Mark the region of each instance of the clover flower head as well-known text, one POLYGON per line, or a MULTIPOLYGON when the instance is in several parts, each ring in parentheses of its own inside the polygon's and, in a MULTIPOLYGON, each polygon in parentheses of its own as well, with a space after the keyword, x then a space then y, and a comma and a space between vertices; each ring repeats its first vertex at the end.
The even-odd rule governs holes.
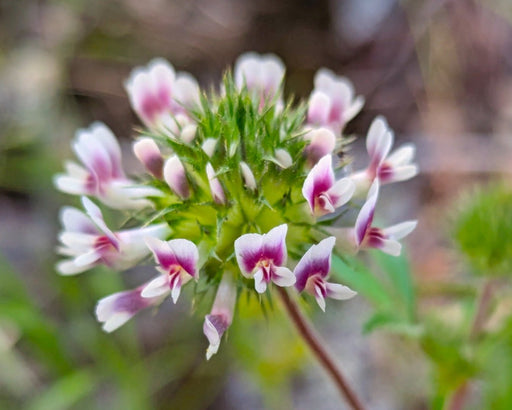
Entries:
POLYGON ((115 137, 105 125, 97 123, 77 133, 72 147, 83 165, 68 164, 66 173, 55 177, 55 185, 64 192, 81 196, 85 212, 67 206, 61 211, 62 229, 58 251, 64 258, 56 268, 63 275, 76 274, 102 264, 114 270, 127 270, 152 255, 156 264, 157 276, 137 288, 107 296, 98 302, 96 314, 105 331, 114 331, 142 309, 159 306, 169 296, 176 304, 186 286, 211 298, 211 309, 204 311, 203 331, 209 343, 206 354, 208 360, 218 351, 223 337, 245 299, 239 296, 254 294, 263 306, 275 295, 305 292, 313 295, 321 309, 325 310, 325 298, 348 299, 356 293, 344 285, 328 282, 333 253, 339 253, 334 238, 325 234, 334 224, 341 224, 348 232, 352 247, 356 250, 375 247, 392 254, 400 252, 398 240, 414 228, 415 221, 381 229, 372 226, 380 181, 398 180, 403 167, 410 163, 413 151, 407 147, 388 157, 391 133, 381 120, 373 124, 368 135, 368 148, 371 164, 361 175, 347 175, 347 169, 336 158, 347 142, 341 133, 344 126, 362 107, 362 97, 355 97, 351 82, 322 69, 315 77, 315 88, 307 106, 283 103, 282 92, 285 66, 277 56, 246 53, 237 60, 233 73, 226 71, 219 92, 201 93, 197 83, 188 73, 176 73, 171 64, 161 59, 154 60, 145 67, 133 70, 125 85, 133 108, 145 126, 133 146, 133 153, 144 166, 146 174, 128 178, 121 166, 121 150, 115 137), (350 201, 361 179, 374 182, 353 229, 349 209, 358 208, 358 201, 350 201), (125 212, 122 226, 105 223, 101 209, 94 202, 125 212))

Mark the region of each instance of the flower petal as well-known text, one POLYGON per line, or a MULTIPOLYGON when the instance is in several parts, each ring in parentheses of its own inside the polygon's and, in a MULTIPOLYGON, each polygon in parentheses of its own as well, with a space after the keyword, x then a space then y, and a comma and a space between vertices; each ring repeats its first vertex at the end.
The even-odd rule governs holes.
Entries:
POLYGON ((84 233, 93 235, 98 233, 97 229, 88 216, 81 211, 75 208, 71 207, 63 207, 60 212, 60 219, 62 224, 65 231, 70 232, 84 233))
POLYGON ((374 213, 378 197, 379 188, 379 184, 377 178, 373 183, 368 193, 367 199, 360 211, 356 220, 355 227, 355 233, 356 245, 360 246, 364 239, 373 221, 374 213))
POLYGON ((291 270, 285 267, 275 267, 274 273, 272 277, 272 281, 278 286, 282 287, 286 287, 293 286, 296 281, 296 277, 291 270))
POLYGON ((262 255, 263 249, 263 236, 258 234, 250 233, 252 234, 245 234, 236 239, 234 243, 235 255, 242 274, 246 277, 250 277, 262 255))
POLYGON ((104 221, 102 213, 99 207, 86 197, 82 197, 82 203, 88 215, 94 223, 108 238, 112 244, 116 249, 119 249, 119 242, 115 234, 108 227, 104 221))
POLYGON ((189 187, 186 175, 185 169, 178 156, 174 155, 168 159, 165 163, 163 171, 165 181, 174 192, 184 199, 188 198, 190 194, 189 191, 189 187))
POLYGON ((342 300, 346 300, 354 297, 357 293, 346 286, 339 284, 332 283, 326 282, 326 296, 333 299, 342 300))
POLYGON ((210 188, 214 201, 220 204, 226 204, 226 198, 222 187, 211 164, 207 162, 206 169, 207 177, 209 181, 210 188))
POLYGON ((267 283, 264 277, 264 274, 262 269, 258 269, 254 275, 255 286, 255 290, 260 294, 265 293, 265 292, 267 288, 267 283))
POLYGON ((286 150, 282 149, 277 149, 275 152, 275 158, 276 162, 280 167, 284 169, 288 168, 293 164, 293 160, 290 154, 286 150))
POLYGON ((256 190, 257 186, 255 178, 250 168, 244 161, 240 162, 240 167, 245 186, 250 189, 252 190, 256 190))
POLYGON ((403 238, 409 234, 416 228, 417 224, 417 220, 413 220, 400 223, 384 229, 382 229, 383 234, 388 237, 393 239, 398 240, 403 238))
POLYGON ((335 147, 336 138, 333 132, 326 128, 320 128, 318 129, 314 129, 308 132, 305 136, 306 139, 310 141, 309 145, 307 146, 305 151, 307 156, 309 160, 312 165, 316 164, 321 158, 327 155, 332 153, 335 147))
POLYGON ((141 138, 133 144, 133 150, 135 155, 138 159, 144 166, 147 170, 157 178, 162 178, 163 159, 159 148, 155 141, 151 138, 141 138))
POLYGON ((197 270, 197 265, 199 258, 199 253, 197 247, 194 243, 189 240, 183 239, 173 239, 167 242, 169 247, 174 254, 176 258, 177 262, 188 274, 194 278, 197 278, 198 273, 197 270))
POLYGON ((416 149, 415 145, 411 143, 412 144, 406 144, 401 147, 393 152, 387 157, 386 162, 394 167, 402 166, 403 165, 407 165, 411 163, 414 157, 416 149))
POLYGON ((155 278, 145 285, 140 294, 142 298, 152 298, 161 296, 169 293, 171 289, 170 288, 169 279, 168 275, 160 275, 155 278))
POLYGON ((379 166, 389 153, 393 142, 393 132, 390 130, 384 117, 378 116, 373 121, 370 127, 367 135, 366 144, 367 150, 370 157, 372 166, 376 167, 379 166))
POLYGON ((262 258, 267 258, 273 261, 275 266, 281 266, 285 264, 287 258, 286 237, 288 226, 285 224, 283 224, 273 228, 267 233, 263 237, 262 243, 263 247, 262 252, 262 258))
POLYGON ((302 190, 303 195, 308 202, 312 212, 315 212, 315 200, 320 194, 325 192, 330 188, 331 188, 334 182, 334 173, 332 167, 332 159, 330 155, 326 155, 319 160, 317 164, 313 167, 306 177, 302 190))
POLYGON ((207 156, 211 158, 215 151, 215 150, 217 143, 217 139, 215 138, 207 138, 203 143, 201 147, 204 152, 205 152, 207 156))
POLYGON ((315 275, 320 275, 321 278, 326 278, 329 274, 331 263, 331 256, 336 240, 332 235, 331 237, 326 238, 317 244, 310 247, 300 260, 294 270, 294 273, 297 279, 295 286, 298 291, 301 292, 305 289, 308 279, 315 275))
POLYGON ((310 124, 327 125, 329 121, 329 116, 331 108, 331 100, 329 96, 322 91, 318 90, 314 90, 311 95, 308 102, 307 122, 310 124))
POLYGON ((353 181, 349 178, 342 178, 334 183, 334 184, 327 192, 327 194, 330 198, 332 204, 334 208, 338 208, 348 202, 352 197, 355 191, 356 186, 353 181))

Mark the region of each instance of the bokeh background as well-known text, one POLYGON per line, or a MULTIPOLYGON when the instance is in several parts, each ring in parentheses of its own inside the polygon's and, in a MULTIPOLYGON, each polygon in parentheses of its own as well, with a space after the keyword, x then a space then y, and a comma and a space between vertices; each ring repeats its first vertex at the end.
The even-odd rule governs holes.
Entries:
MULTIPOLYGON (((450 226, 463 198, 470 196, 474 185, 510 178, 512 167, 512 3, 508 0, 270 0, 252 1, 230 0, 0 0, 0 408, 54 409, 261 409, 340 409, 345 405, 278 309, 264 318, 256 306, 241 313, 217 356, 208 363, 204 359, 206 341, 202 333, 202 318, 190 312, 190 303, 166 304, 157 312, 142 312, 135 320, 112 335, 103 334, 92 313, 97 299, 140 282, 151 275, 151 268, 132 270, 118 276, 100 268, 73 278, 60 278, 54 271, 59 206, 78 202, 55 191, 51 176, 62 169, 62 160, 72 157, 70 143, 75 130, 99 119, 112 128, 126 150, 125 170, 140 170, 129 151, 137 121, 122 86, 131 69, 157 56, 167 58, 177 69, 191 72, 205 88, 217 84, 224 69, 246 50, 279 54, 287 66, 286 91, 301 98, 309 96, 315 71, 323 66, 350 78, 367 103, 359 116, 345 130, 359 137, 351 147, 354 157, 364 158, 364 136, 373 117, 382 113, 396 132, 396 143, 415 142, 421 174, 413 180, 384 189, 380 217, 389 223, 411 218, 420 219, 418 228, 410 237, 400 266, 414 277, 418 314, 429 312, 448 324, 462 314, 459 304, 453 304, 446 294, 473 295, 477 286, 450 235, 450 226)), ((437 368, 427 361, 424 349, 398 332, 362 332, 373 308, 364 297, 333 305, 326 315, 309 312, 357 390, 371 409, 426 409, 435 404, 437 368)), ((468 394, 475 408, 507 408, 488 404, 486 385, 477 381, 468 394)), ((512 380, 499 373, 505 396, 512 380)))

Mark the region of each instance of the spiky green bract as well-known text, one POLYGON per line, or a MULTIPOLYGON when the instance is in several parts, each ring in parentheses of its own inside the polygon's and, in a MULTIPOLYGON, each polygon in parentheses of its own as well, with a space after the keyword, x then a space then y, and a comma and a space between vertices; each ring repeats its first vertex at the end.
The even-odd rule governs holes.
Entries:
POLYGON ((461 209, 455 223, 454 237, 459 247, 468 259, 476 273, 484 275, 508 275, 512 274, 512 223, 512 188, 503 184, 499 184, 476 190, 469 195, 462 202, 461 209))
MULTIPOLYGON (((239 91, 236 87, 229 71, 224 77, 222 92, 201 96, 201 107, 193 114, 198 128, 195 139, 188 144, 163 133, 149 135, 178 155, 186 170, 190 187, 190 197, 184 201, 176 195, 161 181, 152 182, 166 194, 154 200, 155 210, 149 220, 165 220, 173 230, 172 238, 186 238, 197 244, 202 254, 201 260, 200 281, 218 282, 225 272, 239 272, 234 253, 234 242, 241 235, 247 233, 264 233, 275 227, 284 223, 288 224, 287 246, 290 255, 299 257, 303 253, 304 245, 312 242, 311 232, 315 222, 301 192, 306 175, 304 151, 306 143, 302 137, 305 112, 305 106, 292 107, 291 99, 285 106, 276 100, 260 100, 245 89, 239 91), (225 193, 226 203, 221 205, 213 200, 206 172, 207 163, 212 165, 225 193), (240 168, 241 161, 246 163, 254 175, 256 189, 246 188, 240 168), (277 149, 287 150, 293 163, 286 169, 281 166, 275 156, 277 149), (217 142, 211 157, 203 151, 202 145, 207 138, 215 138, 217 142)), ((240 287, 254 292, 253 280, 244 279, 240 274, 236 274, 240 287)), ((200 283, 196 289, 208 289, 200 283)))

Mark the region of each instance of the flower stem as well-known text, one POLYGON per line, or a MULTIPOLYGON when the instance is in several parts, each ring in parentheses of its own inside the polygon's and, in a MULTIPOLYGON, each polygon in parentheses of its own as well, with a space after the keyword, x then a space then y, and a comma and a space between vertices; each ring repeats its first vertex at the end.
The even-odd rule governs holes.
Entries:
POLYGON ((353 390, 350 386, 339 368, 338 368, 330 354, 325 347, 325 343, 321 341, 317 333, 309 322, 300 311, 295 301, 291 299, 285 288, 277 287, 279 293, 287 312, 298 331, 317 359, 328 373, 338 388, 340 392, 346 399, 353 410, 363 410, 364 408, 361 402, 353 390))

